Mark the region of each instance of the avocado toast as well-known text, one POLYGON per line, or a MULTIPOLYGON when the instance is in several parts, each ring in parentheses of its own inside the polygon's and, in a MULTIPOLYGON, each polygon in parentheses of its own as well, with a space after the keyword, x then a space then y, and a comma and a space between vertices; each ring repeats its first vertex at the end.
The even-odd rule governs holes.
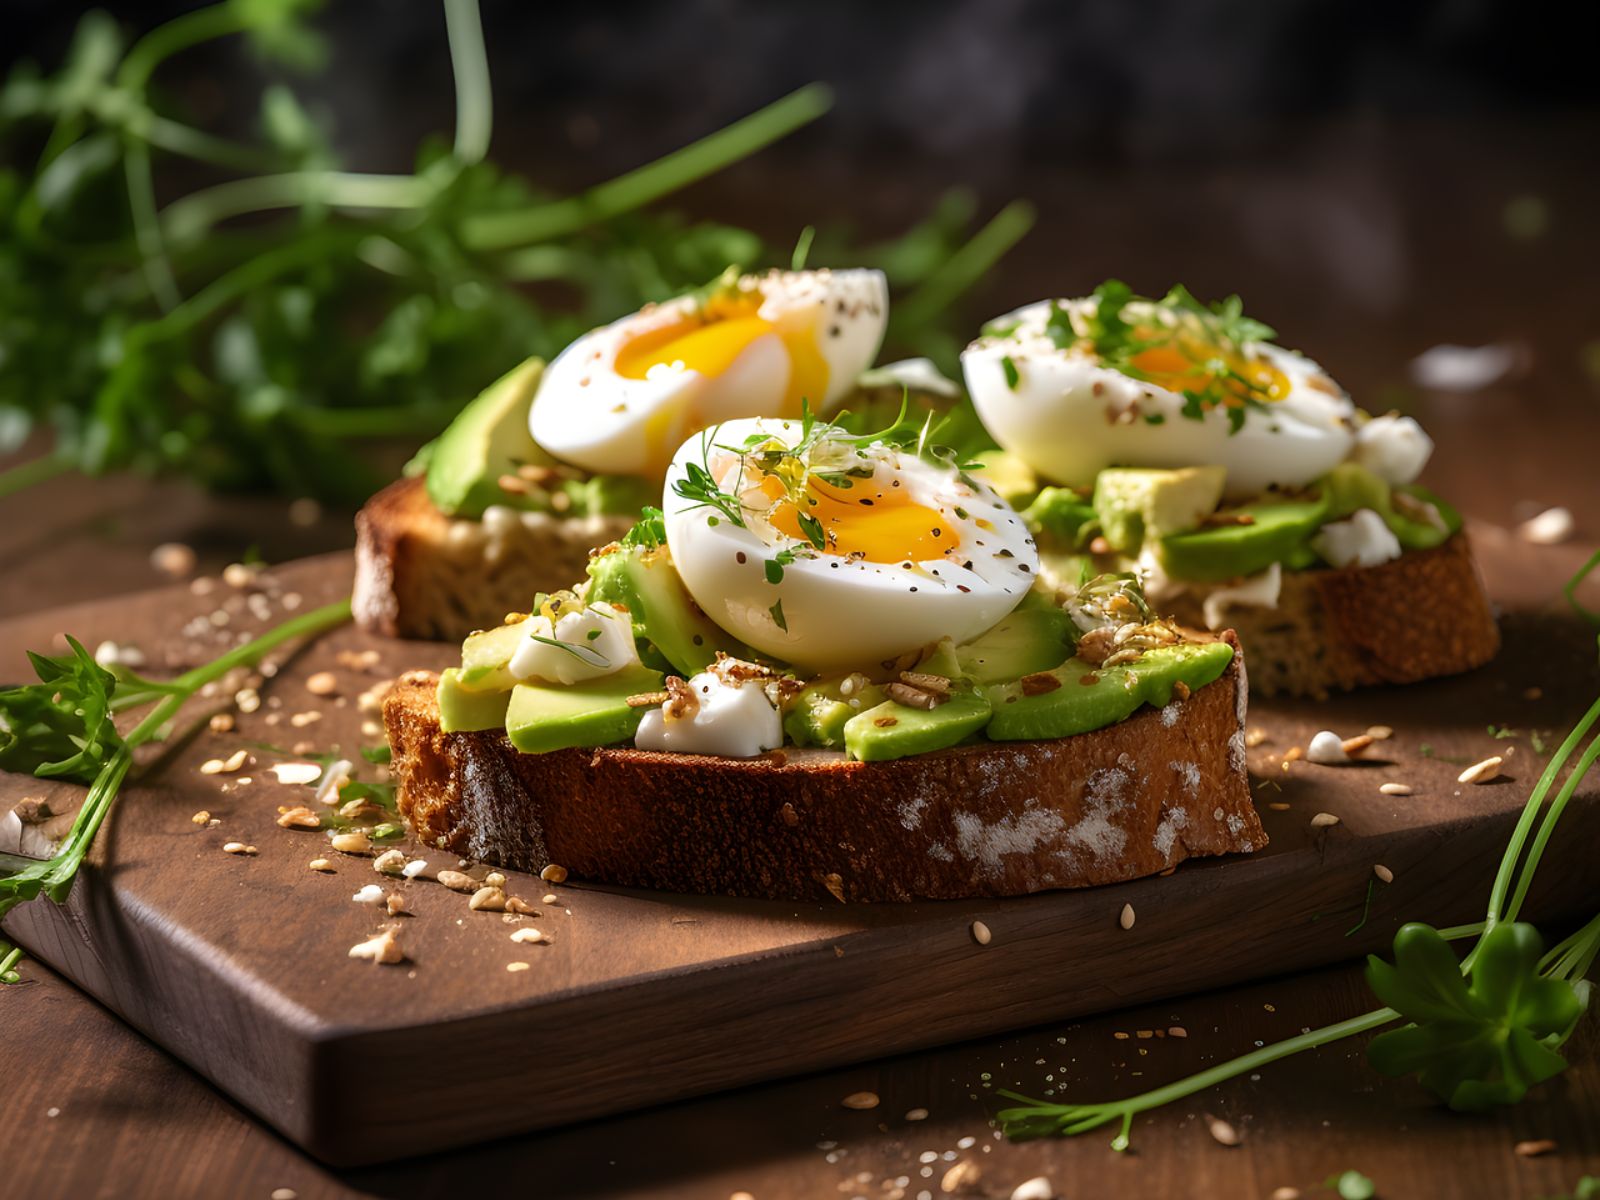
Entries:
POLYGON ((988 474, 1036 531, 1047 576, 1059 582, 1102 570, 1137 569, 1152 599, 1185 623, 1213 629, 1232 625, 1252 654, 1253 685, 1262 693, 1318 694, 1370 684, 1410 682, 1463 671, 1487 662, 1499 647, 1497 630, 1456 509, 1417 483, 1433 445, 1414 419, 1393 414, 1370 417, 1314 361, 1272 344, 1273 330, 1244 316, 1236 297, 1207 307, 1179 286, 1160 300, 1143 299, 1111 280, 1086 299, 1042 301, 991 322, 963 356, 964 374, 980 415, 1003 449, 986 463, 988 474))
POLYGON ((662 503, 623 538, 591 556, 585 581, 466 639, 460 668, 405 677, 384 706, 400 806, 423 840, 471 857, 532 870, 556 863, 586 879, 620 884, 755 896, 888 900, 1010 894, 1102 883, 1160 871, 1191 855, 1251 851, 1266 842, 1250 800, 1243 750, 1244 670, 1235 639, 1188 633, 1151 613, 1132 575, 1097 576, 1061 595, 1040 580, 1033 540, 1014 509, 928 439, 928 426, 904 419, 880 434, 858 435, 805 416, 800 421, 732 421, 690 439, 673 459, 662 503))

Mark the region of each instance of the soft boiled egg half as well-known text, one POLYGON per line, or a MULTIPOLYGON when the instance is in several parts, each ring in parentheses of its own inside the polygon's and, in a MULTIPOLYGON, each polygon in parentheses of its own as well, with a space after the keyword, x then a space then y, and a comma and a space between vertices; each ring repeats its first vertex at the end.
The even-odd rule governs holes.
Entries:
POLYGON ((1205 308, 1179 288, 1159 302, 1132 297, 1122 285, 1107 284, 1090 298, 1037 302, 991 322, 961 357, 966 383, 983 423, 1004 449, 1020 457, 1045 479, 1071 486, 1088 486, 1104 467, 1224 466, 1229 498, 1256 496, 1274 486, 1293 489, 1312 482, 1345 459, 1354 445, 1357 411, 1348 395, 1311 359, 1269 343, 1273 331, 1241 317, 1236 300, 1205 308))
POLYGON ((876 357, 887 321, 887 284, 881 271, 856 269, 779 272, 726 279, 703 291, 647 308, 580 337, 547 368, 531 409, 530 429, 535 441, 553 456, 592 472, 662 477, 676 447, 689 435, 724 420, 753 416, 796 417, 804 400, 813 412, 828 412, 876 357))
POLYGON ((752 419, 727 422, 690 438, 677 453, 667 474, 663 507, 668 545, 676 568, 694 600, 716 624, 761 653, 808 671, 868 670, 946 637, 964 642, 999 622, 1027 593, 1039 568, 1033 541, 1021 519, 990 487, 898 440, 853 436, 833 426, 804 420, 752 419))

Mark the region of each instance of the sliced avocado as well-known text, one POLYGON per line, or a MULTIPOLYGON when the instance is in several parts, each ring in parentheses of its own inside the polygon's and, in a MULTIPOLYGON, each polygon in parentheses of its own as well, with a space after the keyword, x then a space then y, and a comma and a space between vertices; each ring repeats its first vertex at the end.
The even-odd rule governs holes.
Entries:
POLYGON ((596 475, 588 478, 564 482, 562 489, 571 504, 567 512, 573 516, 633 515, 652 500, 659 498, 659 490, 640 477, 620 475, 596 475))
POLYGON ((437 691, 441 730, 445 732, 470 731, 503 728, 510 694, 506 691, 490 692, 470 690, 461 685, 457 668, 450 668, 442 673, 437 691))
POLYGON ((1054 685, 1034 677, 1025 690, 1021 680, 983 688, 994 709, 985 732, 994 741, 1060 738, 1103 728, 1128 717, 1144 703, 1160 708, 1170 702, 1174 685, 1181 681, 1194 691, 1219 677, 1231 659, 1233 650, 1224 643, 1189 643, 1147 651, 1139 660, 1123 666, 1098 670, 1076 657, 1045 673, 1054 685))
POLYGON ((963 685, 956 689, 949 700, 928 711, 888 701, 854 715, 844 724, 844 743, 849 756, 862 761, 883 761, 947 748, 982 730, 988 722, 992 711, 990 701, 982 691, 963 685))
POLYGON ((1335 467, 1319 482, 1327 509, 1325 521, 1341 520, 1364 508, 1372 509, 1382 514, 1391 509, 1390 486, 1364 466, 1353 462, 1345 462, 1335 467))
POLYGON ((1462 528, 1462 519, 1459 511, 1428 490, 1415 484, 1394 488, 1394 495, 1404 494, 1426 505, 1431 505, 1440 517, 1443 527, 1430 521, 1414 519, 1402 513, 1397 505, 1382 516, 1404 550, 1428 549, 1441 544, 1462 528))
POLYGON ((1034 496, 1039 490, 1039 482, 1031 467, 1020 457, 1001 450, 988 450, 974 455, 972 460, 981 465, 972 474, 988 483, 1004 499, 1015 506, 1034 496))
POLYGON ((1015 679, 1060 665, 1072 651, 1071 620, 1060 606, 1031 605, 1025 602, 985 634, 958 648, 956 654, 962 673, 976 684, 987 685, 1015 679))
POLYGON ((682 583, 665 546, 649 547, 637 545, 615 548, 591 558, 588 568, 591 583, 588 595, 589 602, 606 601, 628 609, 636 637, 647 639, 676 672, 688 678, 714 661, 719 650, 742 658, 751 653, 720 629, 698 608, 682 583))
POLYGON ((1221 499, 1227 470, 1215 465, 1168 470, 1152 469, 1114 468, 1101 471, 1096 480, 1093 506, 1101 522, 1102 533, 1115 551, 1136 557, 1147 538, 1154 540, 1195 528, 1204 517, 1215 511, 1221 499))
POLYGON ((1090 502, 1071 489, 1045 486, 1022 512, 1025 522, 1044 539, 1069 549, 1077 547, 1087 525, 1096 519, 1096 510, 1090 502))
POLYGON ((881 685, 869 684, 856 690, 847 698, 841 692, 842 679, 835 678, 810 684, 798 694, 790 704, 784 723, 785 734, 797 745, 836 748, 843 745, 845 724, 861 712, 880 704, 885 697, 881 685))
POLYGON ((474 691, 507 691, 519 682, 510 674, 509 664, 525 632, 525 620, 470 634, 463 643, 459 683, 461 687, 474 691))
POLYGON ((1273 562, 1290 562, 1327 518, 1328 504, 1321 499, 1313 501, 1266 502, 1227 509, 1218 516, 1248 518, 1249 523, 1221 525, 1169 536, 1162 540, 1160 554, 1163 567, 1175 580, 1218 581, 1254 574, 1270 567, 1273 562))
POLYGON ((523 464, 549 464, 554 461, 534 441, 529 431, 529 410, 545 365, 541 359, 532 357, 490 385, 461 411, 437 441, 427 461, 426 486, 430 499, 444 514, 477 519, 492 504, 507 503, 507 494, 497 485, 500 478, 523 464))
POLYGON ((570 685, 543 685, 521 684, 512 689, 505 717, 505 728, 514 748, 531 754, 571 747, 597 747, 632 739, 646 709, 627 706, 628 696, 658 691, 663 685, 663 674, 636 663, 612 674, 570 685))
POLYGON ((1426 489, 1413 485, 1392 488, 1367 468, 1355 463, 1343 463, 1333 469, 1322 481, 1324 492, 1329 498, 1329 521, 1345 519, 1363 507, 1377 512, 1405 550, 1427 549, 1439 545, 1461 528, 1460 513, 1426 489), (1402 494, 1433 507, 1439 513, 1442 525, 1408 515, 1394 504, 1395 494, 1402 494))

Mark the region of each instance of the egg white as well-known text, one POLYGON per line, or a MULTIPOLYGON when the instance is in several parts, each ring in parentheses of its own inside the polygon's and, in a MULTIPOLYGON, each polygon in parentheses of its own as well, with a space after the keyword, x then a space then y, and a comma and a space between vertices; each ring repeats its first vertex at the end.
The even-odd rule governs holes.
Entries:
POLYGON ((870 448, 875 484, 889 488, 898 479, 911 501, 938 512, 960 540, 950 557, 887 564, 818 552, 776 530, 755 507, 742 506, 743 527, 711 507, 701 506, 675 492, 690 463, 726 472, 725 491, 735 484, 737 456, 717 447, 741 445, 750 434, 762 433, 794 446, 802 434, 800 421, 758 419, 729 422, 687 440, 668 470, 663 505, 669 551, 686 588, 713 622, 760 653, 807 671, 866 670, 947 637, 964 642, 992 628, 1023 599, 1038 572, 1034 543, 1019 516, 985 483, 963 480, 956 470, 879 443, 870 448), (768 561, 785 548, 797 552, 776 583, 768 580, 768 561), (774 609, 781 604, 781 625, 774 609))
MULTIPOLYGON (((1345 459, 1354 445, 1356 408, 1348 396, 1312 359, 1267 343, 1246 347, 1285 375, 1289 386, 1284 398, 1246 409, 1242 426, 1233 432, 1226 411, 1210 410, 1198 418, 1183 416, 1184 396, 1162 387, 1128 377, 1075 348, 1060 348, 1045 331, 1053 302, 1044 301, 1021 308, 994 323, 1016 328, 1002 336, 986 336, 971 344, 961 357, 968 390, 986 427, 1004 449, 1020 457, 1045 479, 1072 486, 1088 486, 1102 469, 1113 466, 1168 468, 1217 464, 1227 469, 1225 493, 1230 500, 1256 496, 1273 486, 1292 488, 1310 483, 1345 459), (1017 373, 1014 387, 1008 377, 1007 358, 1017 373)), ((1093 312, 1094 299, 1062 302, 1076 315, 1093 312)), ((1130 317, 1140 310, 1130 303, 1130 317)))
MULTIPOLYGON (((658 477, 673 449, 692 433, 721 421, 747 416, 782 416, 791 372, 789 349, 777 332, 767 332, 750 341, 724 371, 710 376, 680 364, 651 367, 646 379, 630 379, 617 372, 617 360, 624 347, 644 335, 690 321, 698 311, 699 297, 690 295, 644 309, 580 337, 548 365, 528 418, 533 439, 553 456, 593 472, 658 477)), ((738 288, 761 297, 755 315, 786 333, 812 339, 828 370, 824 395, 807 397, 814 411, 827 413, 850 389, 857 376, 871 364, 882 341, 888 313, 887 284, 882 271, 860 270, 778 272, 740 278, 738 288)))

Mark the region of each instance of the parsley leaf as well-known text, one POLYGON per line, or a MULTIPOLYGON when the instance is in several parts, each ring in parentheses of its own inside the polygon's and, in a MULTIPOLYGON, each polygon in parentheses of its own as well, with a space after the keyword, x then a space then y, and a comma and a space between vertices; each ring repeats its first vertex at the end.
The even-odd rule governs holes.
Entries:
POLYGON ((1520 1100, 1530 1087, 1561 1072, 1567 1064, 1557 1050, 1587 1006, 1587 986, 1539 975, 1543 941, 1533 926, 1513 921, 1495 926, 1486 935, 1467 976, 1447 942, 1430 926, 1410 922, 1395 934, 1393 965, 1370 956, 1366 976, 1377 998, 1413 1023, 1377 1036, 1368 1048, 1372 1066, 1387 1076, 1418 1074, 1422 1084, 1455 1110, 1475 1112, 1520 1100))
POLYGON ((0 691, 0 770, 29 773, 46 778, 62 778, 88 784, 123 743, 111 719, 111 697, 118 683, 114 675, 100 667, 78 641, 69 637, 70 655, 57 658, 28 653, 40 682, 0 691))
POLYGON ((1008 354, 1000 359, 1008 389, 1015 391, 1020 383, 1020 373, 1015 361, 1008 354))

